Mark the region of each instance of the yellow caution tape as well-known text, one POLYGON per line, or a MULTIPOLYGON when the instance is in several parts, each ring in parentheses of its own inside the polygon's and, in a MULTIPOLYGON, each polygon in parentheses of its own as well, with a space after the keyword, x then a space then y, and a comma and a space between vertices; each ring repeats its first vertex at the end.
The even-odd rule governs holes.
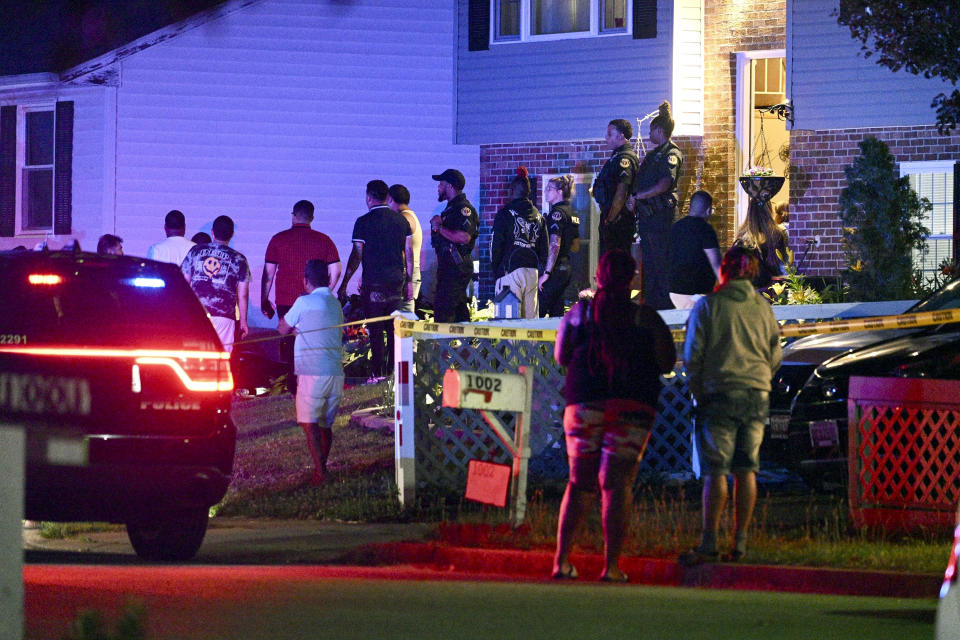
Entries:
POLYGON ((512 328, 478 323, 471 324, 461 323, 437 323, 399 319, 396 323, 398 333, 440 334, 457 337, 474 338, 516 339, 521 340, 555 342, 557 331, 553 329, 512 328))
MULTIPOLYGON (((396 332, 402 335, 419 334, 429 334, 468 338, 509 339, 551 342, 556 340, 557 329, 514 328, 480 323, 440 323, 410 320, 395 316, 379 316, 335 325, 328 328, 334 328, 366 324, 379 321, 394 320, 396 332)), ((960 309, 943 310, 886 316, 880 316, 780 325, 781 337, 801 337, 816 334, 921 327, 960 321, 960 309)), ((685 338, 685 327, 671 329, 675 343, 683 342, 685 338)), ((279 339, 278 335, 240 341, 235 344, 244 344, 279 339)))
POLYGON ((888 329, 897 329, 936 325, 960 321, 960 308, 887 316, 879 316, 797 324, 782 325, 780 329, 781 335, 785 337, 798 337, 821 333, 841 333, 855 331, 864 331, 888 329))

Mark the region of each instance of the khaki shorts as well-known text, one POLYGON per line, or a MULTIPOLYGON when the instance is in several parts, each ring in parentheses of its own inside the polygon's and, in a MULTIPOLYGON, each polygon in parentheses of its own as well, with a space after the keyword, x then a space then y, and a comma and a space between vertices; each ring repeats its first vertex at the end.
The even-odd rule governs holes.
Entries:
POLYGON ((653 408, 642 402, 626 399, 607 399, 609 400, 569 405, 565 408, 563 422, 568 458, 585 458, 603 455, 636 461, 642 458, 656 414, 653 408))
POLYGON ((303 424, 314 424, 319 423, 321 427, 332 428, 343 395, 344 375, 298 375, 297 380, 296 410, 297 422, 303 424))

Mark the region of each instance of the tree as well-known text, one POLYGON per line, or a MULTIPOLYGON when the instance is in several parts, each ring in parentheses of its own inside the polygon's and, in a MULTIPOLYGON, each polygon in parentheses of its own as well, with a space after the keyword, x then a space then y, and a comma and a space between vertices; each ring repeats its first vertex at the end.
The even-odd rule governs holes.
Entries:
POLYGON ((929 231, 922 222, 932 205, 925 199, 921 199, 910 187, 908 178, 899 176, 894 158, 886 144, 874 137, 867 137, 859 143, 860 155, 845 170, 848 186, 842 190, 840 197, 841 217, 844 228, 844 243, 848 265, 846 276, 852 298, 858 300, 910 299, 913 293, 913 252, 924 252, 929 231))
MULTIPOLYGON (((960 78, 960 6, 955 0, 935 2, 927 0, 840 0, 838 10, 834 12, 840 25, 849 27, 853 38, 861 42, 861 50, 867 59, 877 53, 876 63, 895 71, 903 69, 915 75, 922 75, 926 78, 940 77, 955 86, 960 78)), ((949 96, 942 92, 934 98, 930 106, 936 109, 938 130, 944 135, 956 129, 960 115, 960 92, 955 88, 949 96)))

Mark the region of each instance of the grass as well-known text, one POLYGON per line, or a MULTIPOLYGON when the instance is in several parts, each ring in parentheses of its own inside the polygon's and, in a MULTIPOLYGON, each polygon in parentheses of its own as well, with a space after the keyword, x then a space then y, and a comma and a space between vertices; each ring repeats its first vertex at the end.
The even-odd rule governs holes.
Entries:
MULTIPOLYGON (((214 509, 217 514, 255 517, 306 518, 348 521, 437 521, 437 539, 450 543, 525 548, 549 548, 553 547, 560 496, 555 488, 532 489, 525 525, 515 530, 506 523, 506 512, 462 500, 462 494, 444 496, 418 491, 418 505, 400 508, 394 479, 392 434, 348 425, 349 415, 357 409, 377 406, 390 396, 388 383, 347 389, 334 430, 334 442, 329 463, 330 483, 321 487, 310 486, 311 462, 289 398, 237 401, 234 412, 240 431, 233 482, 223 502, 214 509)), ((924 531, 909 537, 851 527, 845 498, 834 495, 795 494, 762 496, 758 501, 750 541, 749 562, 776 564, 942 573, 951 546, 949 531, 924 531)), ((648 478, 637 490, 625 554, 670 558, 698 543, 700 523, 700 499, 698 486, 668 487, 648 478)), ((602 550, 600 518, 595 507, 577 542, 580 551, 602 550)), ((722 526, 728 536, 732 515, 727 513, 722 526)))

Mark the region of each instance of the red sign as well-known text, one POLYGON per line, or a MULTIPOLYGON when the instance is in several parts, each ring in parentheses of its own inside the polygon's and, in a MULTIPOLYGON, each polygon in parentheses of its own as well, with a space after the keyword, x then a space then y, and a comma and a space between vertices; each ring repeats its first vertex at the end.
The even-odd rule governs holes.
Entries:
POLYGON ((465 497, 470 500, 505 508, 511 471, 511 467, 507 465, 473 460, 469 460, 468 465, 468 471, 465 497))

